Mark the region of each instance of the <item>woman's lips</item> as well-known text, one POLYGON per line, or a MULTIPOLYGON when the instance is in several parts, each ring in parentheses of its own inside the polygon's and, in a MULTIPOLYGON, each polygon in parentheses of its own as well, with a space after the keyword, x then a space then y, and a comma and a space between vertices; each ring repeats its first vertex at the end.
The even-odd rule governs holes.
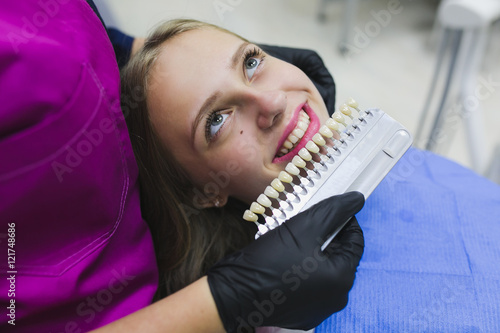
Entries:
POLYGON ((307 113, 310 119, 310 122, 308 127, 304 134, 296 146, 290 151, 286 154, 280 157, 276 157, 273 159, 273 163, 279 163, 285 161, 290 161, 297 154, 300 149, 304 148, 306 144, 317 132, 319 130, 320 124, 319 118, 317 116, 310 106, 306 102, 298 107, 294 113, 281 138, 278 144, 277 150, 275 156, 278 155, 284 143, 292 132, 297 126, 300 111, 302 110, 307 113))
POLYGON ((310 124, 310 119, 306 112, 300 109, 299 114, 298 121, 295 128, 289 135, 283 143, 281 149, 280 147, 276 156, 280 157, 286 154, 295 147, 302 138, 307 130, 310 124))

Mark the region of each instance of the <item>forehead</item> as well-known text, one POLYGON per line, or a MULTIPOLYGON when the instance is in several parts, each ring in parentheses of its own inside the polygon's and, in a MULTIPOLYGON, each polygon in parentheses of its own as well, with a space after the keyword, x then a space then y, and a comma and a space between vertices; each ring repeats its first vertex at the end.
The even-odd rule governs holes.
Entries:
POLYGON ((151 87, 150 91, 160 88, 168 88, 164 86, 169 83, 175 82, 175 84, 169 84, 168 89, 171 91, 183 92, 185 87, 183 83, 188 83, 191 88, 186 90, 191 92, 196 91, 200 92, 200 89, 212 84, 209 79, 208 83, 201 78, 216 78, 216 73, 222 69, 229 70, 232 56, 238 47, 243 41, 234 35, 212 28, 204 28, 188 31, 180 34, 167 41, 162 45, 162 49, 152 69, 150 77, 154 87, 151 87))
MULTIPOLYGON (((201 28, 182 33, 165 42, 159 55, 151 71, 149 81, 148 103, 150 108, 150 115, 156 127, 174 122, 179 126, 187 125, 194 120, 197 110, 210 95, 219 87, 223 86, 223 81, 227 81, 233 55, 244 41, 236 36, 213 28, 201 28)), ((184 126, 183 131, 188 130, 184 126)))

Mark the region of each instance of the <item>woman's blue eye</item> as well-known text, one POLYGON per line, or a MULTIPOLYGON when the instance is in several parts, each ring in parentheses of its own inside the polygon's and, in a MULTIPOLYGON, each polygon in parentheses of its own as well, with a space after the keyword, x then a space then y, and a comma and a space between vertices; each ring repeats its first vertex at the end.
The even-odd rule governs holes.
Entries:
POLYGON ((211 138, 215 136, 219 130, 220 130, 229 114, 225 114, 215 113, 211 118, 209 121, 209 125, 210 133, 209 132, 210 138, 211 138))
POLYGON ((261 62, 261 59, 252 57, 252 58, 247 59, 245 62, 245 68, 247 71, 247 75, 249 80, 252 78, 256 70, 261 62))

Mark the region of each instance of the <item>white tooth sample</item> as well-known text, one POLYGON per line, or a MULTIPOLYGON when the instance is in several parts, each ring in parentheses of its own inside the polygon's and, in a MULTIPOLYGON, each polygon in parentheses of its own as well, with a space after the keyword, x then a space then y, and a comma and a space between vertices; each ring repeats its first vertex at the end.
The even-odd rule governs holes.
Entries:
POLYGON ((332 117, 335 121, 344 125, 345 126, 346 124, 347 126, 346 121, 343 115, 339 112, 335 112, 332 116, 332 117))
POLYGON ((301 148, 303 149, 299 150, 298 155, 305 161, 310 161, 312 158, 311 154, 309 152, 306 148, 301 148))
POLYGON ((319 148, 313 141, 309 141, 309 143, 308 141, 305 147, 308 148, 306 149, 313 153, 317 153, 319 152, 319 148))
POLYGON ((256 202, 253 202, 250 207, 250 211, 257 214, 264 214, 265 210, 265 208, 263 206, 256 202))
POLYGON ((347 105, 351 106, 352 108, 356 109, 358 108, 358 104, 353 98, 349 98, 347 102, 347 105))
POLYGON ((287 171, 290 175, 294 175, 296 176, 300 174, 300 170, 292 163, 288 163, 286 167, 285 166, 286 173, 287 171))
POLYGON ((329 126, 324 125, 320 128, 319 132, 321 135, 327 138, 332 138, 333 136, 333 132, 327 127, 329 126))
POLYGON ((298 129, 300 129, 305 132, 307 130, 309 123, 307 123, 303 121, 298 121, 297 126, 298 129))
POLYGON ((273 187, 269 186, 267 186, 264 192, 265 195, 271 198, 277 199, 279 196, 279 192, 274 189, 273 187))
POLYGON ((283 144, 283 148, 284 147, 288 149, 290 149, 294 146, 293 145, 290 141, 286 140, 285 141, 283 144))
POLYGON ((304 168, 306 167, 306 163, 300 156, 296 155, 292 160, 292 163, 296 166, 300 168, 304 168))
POLYGON ((352 124, 353 128, 357 128, 357 125, 359 121, 359 113, 355 112, 354 114, 351 109, 347 104, 343 104, 340 108, 341 113, 347 116, 352 120, 352 124))
POLYGON ((312 142, 313 141, 319 146, 323 146, 327 143, 326 142, 323 137, 320 133, 316 133, 312 138, 312 142))
POLYGON ((288 140, 292 142, 294 144, 298 142, 299 138, 293 134, 290 134, 288 138, 288 140))
POLYGON ((258 218, 258 216, 256 214, 249 210, 246 210, 244 213, 243 218, 244 220, 252 222, 257 222, 258 218))
POLYGON ((342 104, 339 109, 341 112, 343 114, 352 118, 352 112, 350 108, 345 104, 342 104))
POLYGON ((335 119, 329 118, 326 122, 325 124, 330 130, 338 132, 340 131, 340 127, 339 123, 334 120, 335 119))
POLYGON ((299 128, 297 128, 293 130, 292 133, 295 136, 299 139, 303 137, 305 133, 305 131, 299 128))
POLYGON ((291 175, 284 171, 281 171, 278 177, 278 178, 281 182, 290 183, 294 180, 293 179, 291 175))
POLYGON ((279 192, 283 192, 285 189, 283 183, 277 178, 275 178, 271 183, 271 185, 275 190, 279 192))
POLYGON ((262 194, 257 198, 257 202, 261 205, 265 207, 269 207, 273 204, 272 203, 268 197, 266 195, 262 194))

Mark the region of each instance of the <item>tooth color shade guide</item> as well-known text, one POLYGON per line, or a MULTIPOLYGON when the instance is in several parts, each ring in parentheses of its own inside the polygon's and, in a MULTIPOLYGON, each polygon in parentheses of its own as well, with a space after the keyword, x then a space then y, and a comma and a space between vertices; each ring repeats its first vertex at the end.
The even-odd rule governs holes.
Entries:
MULTIPOLYGON (((367 198, 411 145, 412 138, 409 132, 398 122, 379 109, 374 108, 361 111, 356 101, 350 98, 347 103, 341 105, 339 110, 334 113, 288 164, 256 200, 244 214, 243 219, 256 223, 258 227, 256 238, 280 225, 298 213, 329 197, 351 191, 359 191, 367 198)), ((323 248, 331 241, 346 222, 330 236, 323 248)))

